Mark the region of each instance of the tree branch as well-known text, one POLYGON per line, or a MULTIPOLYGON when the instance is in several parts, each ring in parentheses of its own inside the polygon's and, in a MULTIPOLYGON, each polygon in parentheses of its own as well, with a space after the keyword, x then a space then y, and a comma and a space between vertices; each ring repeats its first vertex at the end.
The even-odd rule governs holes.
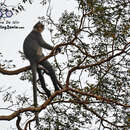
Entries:
POLYGON ((119 105, 125 107, 130 107, 130 105, 124 104, 120 104, 122 103, 117 102, 114 100, 102 97, 103 96, 98 96, 94 94, 89 93, 81 91, 77 89, 69 88, 70 91, 81 94, 81 95, 85 95, 91 97, 98 99, 96 100, 104 101, 110 104, 112 103, 116 103, 114 104, 119 105))
POLYGON ((21 118, 19 114, 17 117, 16 125, 18 129, 19 130, 23 130, 20 126, 20 124, 21 118))
MULTIPOLYGON (((77 104, 75 103, 82 105, 83 105, 84 108, 89 111, 95 115, 102 121, 104 121, 113 126, 122 128, 129 127, 130 125, 129 124, 127 125, 122 125, 118 126, 120 125, 115 125, 115 124, 107 120, 102 117, 95 111, 91 108, 90 108, 85 104, 90 104, 87 102, 81 101, 79 97, 74 95, 74 96, 77 100, 78 101, 71 100, 69 101, 74 103, 77 104)), ((94 96, 95 95, 92 96, 92 94, 91 95, 91 97, 98 97, 98 96, 94 96)), ((74 89, 69 88, 70 90, 75 91, 74 89)), ((75 92, 79 92, 78 90, 75 92)), ((85 94, 84 92, 85 96, 87 93, 85 94)), ((129 105, 128 107, 130 107, 129 105)), ((82 94, 83 94, 84 93, 82 93, 82 94)), ((96 99, 97 99, 98 98, 96 98, 96 99)), ((104 99, 105 99, 105 98, 104 97, 104 99)), ((114 101, 114 103, 115 103, 115 102, 114 101)), ((81 93, 81 92, 80 92, 80 93, 81 93)))
POLYGON ((62 92, 64 92, 68 91, 68 88, 64 88, 61 90, 56 91, 53 95, 49 96, 51 97, 47 99, 41 106, 37 107, 29 107, 20 109, 16 111, 9 115, 5 116, 0 116, 0 120, 5 120, 9 121, 17 117, 18 117, 19 114, 22 113, 29 111, 32 112, 40 112, 48 106, 51 102, 57 95, 61 95, 62 92))
MULTIPOLYGON (((0 73, 4 74, 5 75, 15 75, 20 73, 31 69, 31 67, 30 66, 26 66, 19 69, 15 70, 6 70, 2 68, 0 68, 0 73)), ((56 55, 55 52, 56 49, 63 46, 70 45, 72 44, 70 43, 63 43, 56 45, 53 49, 48 56, 43 57, 39 62, 39 63, 44 61, 55 55, 56 55)))
POLYGON ((109 57, 106 59, 102 59, 99 61, 93 64, 86 65, 84 66, 80 66, 79 64, 76 66, 72 68, 68 71, 68 74, 66 80, 66 87, 70 86, 69 85, 69 80, 72 73, 73 72, 79 69, 84 69, 95 66, 100 65, 106 62, 111 60, 111 59, 120 55, 124 53, 127 48, 127 47, 130 43, 126 44, 122 50, 118 53, 109 57))

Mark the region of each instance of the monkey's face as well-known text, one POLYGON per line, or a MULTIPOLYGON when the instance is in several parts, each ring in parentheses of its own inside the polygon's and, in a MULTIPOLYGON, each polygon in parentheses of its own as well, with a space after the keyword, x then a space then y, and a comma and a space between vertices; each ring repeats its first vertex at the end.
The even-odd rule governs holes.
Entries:
POLYGON ((42 32, 44 29, 44 25, 39 22, 34 26, 34 30, 35 28, 38 32, 42 32))
POLYGON ((43 32, 44 28, 40 27, 37 28, 37 29, 39 32, 43 32))

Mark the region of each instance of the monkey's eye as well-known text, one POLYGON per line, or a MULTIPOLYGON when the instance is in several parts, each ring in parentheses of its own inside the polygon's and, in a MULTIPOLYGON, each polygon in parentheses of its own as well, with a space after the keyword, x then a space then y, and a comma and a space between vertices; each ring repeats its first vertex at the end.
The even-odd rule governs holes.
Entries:
POLYGON ((37 28, 44 28, 41 26, 37 26, 37 28))

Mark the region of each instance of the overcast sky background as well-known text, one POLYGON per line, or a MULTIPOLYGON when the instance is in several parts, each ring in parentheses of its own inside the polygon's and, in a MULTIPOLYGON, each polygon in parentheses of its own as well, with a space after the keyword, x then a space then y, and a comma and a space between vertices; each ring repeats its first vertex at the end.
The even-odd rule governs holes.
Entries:
MULTIPOLYGON (((27 60, 23 62, 21 59, 20 55, 18 52, 19 50, 22 51, 23 43, 23 42, 25 38, 32 29, 33 25, 38 21, 38 17, 41 16, 45 15, 46 11, 48 6, 44 6, 44 7, 39 3, 43 0, 33 0, 33 4, 31 5, 27 3, 26 3, 25 7, 25 11, 19 13, 18 15, 14 15, 13 17, 5 19, 5 23, 6 21, 10 21, 12 23, 14 21, 18 21, 19 23, 20 24, 15 24, 17 26, 21 26, 25 28, 23 29, 12 29, 6 30, 0 29, 0 52, 2 52, 4 59, 11 60, 13 60, 13 64, 15 64, 17 69, 24 66, 29 65, 29 62, 27 60)), ((6 89, 7 88, 10 86, 14 88, 15 91, 16 89, 17 94, 23 94, 27 92, 27 89, 29 92, 32 88, 31 89, 31 84, 26 81, 27 82, 19 80, 20 75, 8 76, 0 74, 0 88, 2 87, 6 89)), ((51 0, 52 13, 52 17, 56 20, 60 17, 62 12, 65 10, 72 11, 75 9, 76 9, 75 0, 51 0)), ((6 122, 8 121, 0 121, 0 130, 10 130, 10 128, 11 124, 14 129, 14 119, 13 121, 6 122)), ((45 40, 46 41, 50 44, 51 44, 52 46, 49 32, 46 27, 45 29, 46 30, 42 33, 45 40)), ((6 5, 16 5, 22 0, 6 0, 6 5)), ((6 103, 4 107, 3 104, 2 97, 0 94, 0 108, 5 107, 6 107, 6 103)), ((11 111, 4 111, 4 109, 2 114, 0 109, 0 115, 4 114, 5 115, 9 113, 11 111)), ((4 1, 5 0, 0 0, 0 3, 4 1)), ((5 24, 0 24, 1 25, 7 25, 5 24)), ((14 24, 9 24, 12 26, 14 24)), ((95 128, 92 129, 95 130, 95 128)))
MULTIPOLYGON (((41 16, 45 16, 48 5, 47 6, 43 6, 39 3, 43 0, 33 0, 33 4, 32 5, 28 3, 25 4, 25 11, 21 12, 18 14, 10 18, 6 18, 4 22, 9 21, 12 23, 13 21, 17 21, 20 23, 18 24, 14 24, 17 26, 24 27, 24 29, 7 29, 9 30, 0 29, 0 52, 3 54, 4 58, 2 59, 13 60, 13 64, 17 65, 16 66, 15 70, 16 69, 29 65, 29 62, 27 60, 23 62, 18 51, 23 51, 23 42, 25 38, 30 32, 31 31, 34 24, 38 22, 38 17, 41 16)), ((28 81, 22 81, 18 78, 20 78, 20 74, 18 75, 14 75, 8 76, 0 74, 0 89, 1 87, 5 89, 9 87, 10 86, 16 90, 16 93, 19 94, 25 94, 29 92, 27 91, 30 91, 32 96, 32 87, 31 83, 28 83, 28 81)), ((55 21, 58 20, 62 13, 66 10, 70 12, 76 10, 77 5, 76 4, 75 0, 51 0, 52 16, 55 20, 55 21)), ((10 130, 10 126, 11 127, 15 128, 14 123, 15 125, 15 119, 13 120, 8 122, 6 121, 0 121, 0 130, 10 130)), ((49 32, 47 29, 47 27, 45 27, 45 29, 43 33, 42 34, 46 42, 47 42, 52 45, 49 32)), ((6 5, 17 5, 22 0, 6 0, 6 5)), ((2 101, 2 97, 0 94, 0 108, 2 108, 8 106, 8 104, 4 104, 3 100, 2 101)), ((6 110, 0 110, 0 115, 6 115, 13 112, 11 112, 6 110)), ((94 126, 90 129, 92 130, 96 130, 96 126, 92 125, 94 126)), ((63 59, 63 55, 59 54, 58 53, 59 58, 61 55, 63 59)), ((5 0, 0 0, 0 3, 4 1, 5 0)), ((6 24, 0 24, 1 25, 5 26, 6 24)), ((13 24, 10 24, 10 26, 13 26, 13 24)), ((94 81, 93 79, 92 82, 94 81)), ((0 21, 1 23, 1 19, 0 21)))
MULTIPOLYGON (((19 50, 22 51, 23 43, 23 42, 25 38, 32 29, 33 25, 38 21, 38 17, 41 16, 45 15, 47 9, 47 5, 46 7, 44 7, 40 4, 41 0, 33 0, 33 4, 31 5, 27 3, 26 3, 25 7, 25 11, 21 12, 17 15, 14 15, 14 16, 10 18, 6 18, 4 22, 9 21, 12 23, 13 21, 17 21, 21 23, 17 24, 14 24, 17 26, 24 27, 24 29, 7 29, 9 30, 0 29, 0 51, 3 55, 5 60, 6 59, 9 60, 13 60, 13 64, 17 65, 15 69, 22 67, 26 66, 24 65, 29 65, 29 63, 27 60, 23 62, 21 59, 20 55, 18 52, 19 50)), ((10 86, 14 88, 14 91, 16 88, 17 94, 26 93, 27 89, 30 90, 31 90, 30 84, 27 82, 22 81, 19 79, 20 75, 8 76, 0 74, 0 87, 6 88, 10 86)), ((74 0, 52 0, 51 4, 52 10, 52 15, 57 21, 60 16, 61 16, 61 12, 65 11, 63 10, 73 11, 76 6, 75 4, 74 6, 74 0)), ((0 130, 10 130, 11 123, 12 125, 14 121, 8 121, 10 122, 4 121, 0 121, 0 130)), ((43 32, 43 36, 46 41, 51 44, 51 41, 49 36, 49 32, 45 27, 45 31, 43 32)), ((17 1, 11 0, 6 0, 5 3, 7 5, 16 5, 21 1, 19 0, 15 0, 17 1)), ((0 108, 5 107, 7 107, 2 105, 3 103, 2 98, 0 95, 0 108)), ((8 112, 3 110, 3 113, 0 113, 0 115, 3 114, 8 114, 8 112)), ((1 25, 3 26, 7 24, 0 24, 1 25)), ((5 0, 1 0, 0 3, 4 1, 5 0)), ((13 26, 13 24, 10 24, 10 26, 13 26)), ((14 128, 13 124, 12 127, 14 128)), ((2 112, 1 109, 0 112, 2 112)), ((1 23, 1 19, 0 21, 1 23)))

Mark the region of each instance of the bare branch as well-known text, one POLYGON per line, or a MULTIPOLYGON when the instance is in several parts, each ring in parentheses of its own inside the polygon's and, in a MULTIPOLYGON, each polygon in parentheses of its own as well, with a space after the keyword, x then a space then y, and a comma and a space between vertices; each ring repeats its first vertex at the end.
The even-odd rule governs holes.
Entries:
POLYGON ((20 126, 20 124, 21 118, 19 114, 17 117, 16 125, 18 129, 19 130, 23 130, 20 126))

